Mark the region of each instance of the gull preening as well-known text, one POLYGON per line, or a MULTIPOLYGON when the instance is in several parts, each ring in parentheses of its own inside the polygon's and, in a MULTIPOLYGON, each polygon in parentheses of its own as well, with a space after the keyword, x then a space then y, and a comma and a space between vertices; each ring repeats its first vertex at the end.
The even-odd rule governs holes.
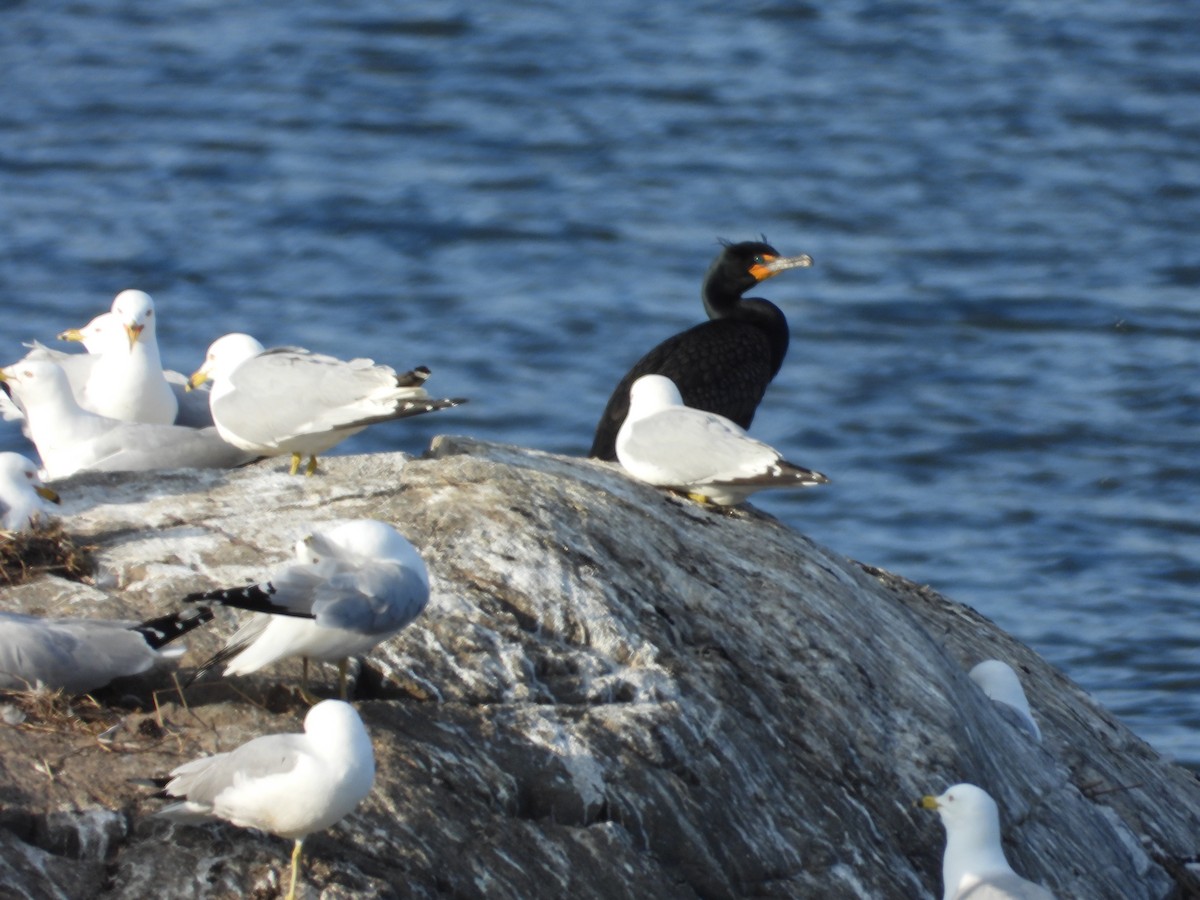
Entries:
POLYGON ((304 720, 304 734, 280 734, 258 737, 229 752, 193 760, 173 769, 161 795, 179 800, 155 813, 182 823, 198 823, 220 819, 240 827, 257 829, 294 841, 288 899, 295 897, 303 840, 310 834, 329 827, 353 811, 372 789, 375 772, 374 754, 370 738, 357 712, 348 703, 328 699, 312 707, 304 720))
POLYGON ((946 830, 947 840, 943 860, 944 900, 1055 900, 1050 891, 1018 875, 1010 866, 1002 850, 998 807, 990 795, 979 787, 969 784, 956 784, 937 797, 926 795, 920 802, 921 807, 937 811, 946 830))
POLYGON ((176 468, 231 468, 252 460, 255 456, 225 442, 214 428, 196 429, 173 425, 127 422, 91 413, 81 408, 72 394, 65 372, 56 363, 26 359, 0 371, 0 381, 7 384, 14 400, 24 412, 28 434, 37 449, 46 477, 51 481, 83 471, 141 471, 176 468))
POLYGON ((630 390, 629 412, 616 437, 616 451, 619 462, 630 475, 652 485, 673 489, 718 505, 735 505, 756 491, 776 487, 806 487, 829 482, 825 475, 787 462, 777 450, 750 437, 740 426, 720 415, 685 406, 673 381, 661 375, 645 375, 635 381, 630 390))
POLYGON ((51 514, 47 502, 56 504, 60 502, 58 494, 43 483, 36 464, 22 455, 14 452, 1 452, 0 457, 0 527, 7 531, 18 532, 29 530, 40 520, 46 518, 51 514))
POLYGON ((363 519, 323 525, 296 542, 295 561, 283 565, 267 581, 248 586, 190 594, 185 601, 221 604, 256 612, 214 657, 202 665, 201 671, 224 665, 224 674, 250 674, 283 659, 304 658, 306 680, 309 659, 339 663, 339 696, 346 697, 346 659, 364 653, 399 632, 422 612, 429 599, 429 576, 424 562, 412 544, 390 525, 375 520, 363 519))
POLYGON ((164 646, 213 618, 211 608, 200 607, 147 620, 139 624, 99 619, 71 618, 45 618, 9 612, 0 612, 0 689, 21 690, 43 687, 79 694, 100 688, 119 678, 142 674, 163 661, 181 656, 185 648, 175 647, 162 651, 164 646))
POLYGON ((306 475, 316 471, 318 455, 372 424, 458 406, 466 399, 431 399, 422 386, 430 372, 423 367, 398 375, 393 369, 366 359, 343 360, 294 347, 267 349, 251 336, 234 332, 218 339, 208 349, 204 363, 189 379, 194 387, 211 380, 210 404, 213 419, 222 436, 231 444, 264 456, 291 455, 291 474, 297 474, 303 457, 309 457, 306 475))

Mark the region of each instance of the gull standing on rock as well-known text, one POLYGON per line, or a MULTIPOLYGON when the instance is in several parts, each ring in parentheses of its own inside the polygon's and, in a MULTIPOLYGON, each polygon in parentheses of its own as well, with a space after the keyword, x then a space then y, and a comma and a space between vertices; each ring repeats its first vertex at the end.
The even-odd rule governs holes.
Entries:
POLYGON ((998 806, 990 795, 979 787, 969 784, 958 784, 936 797, 927 795, 919 802, 923 808, 937 811, 946 830, 947 840, 943 861, 944 900, 1055 900, 1050 891, 1018 875, 1009 865, 1002 849, 998 806))
POLYGON ((102 335, 114 324, 121 329, 125 340, 105 341, 90 371, 79 405, 100 415, 124 421, 168 425, 175 423, 178 407, 177 400, 164 375, 156 336, 155 303, 149 295, 139 290, 125 290, 118 294, 112 303, 111 320, 104 324, 102 335))
POLYGON ((209 347, 204 364, 190 377, 193 387, 211 380, 210 405, 215 425, 229 443, 264 456, 292 455, 291 474, 297 474, 303 457, 310 456, 306 474, 311 476, 317 469, 317 456, 372 424, 458 406, 466 399, 431 399, 421 386, 430 373, 424 366, 399 375, 391 368, 366 359, 345 361, 291 346, 267 350, 250 335, 235 333, 222 336, 209 347))
POLYGON ((60 500, 58 494, 44 485, 38 472, 38 467, 31 460, 16 452, 1 452, 0 457, 0 525, 6 531, 19 532, 31 529, 38 520, 49 515, 49 509, 46 505, 46 501, 57 504, 60 500))
POLYGON ((346 698, 346 659, 364 653, 400 631, 420 614, 429 600, 429 577, 424 561, 410 542, 389 524, 367 519, 324 524, 296 542, 296 560, 279 568, 267 582, 243 587, 196 593, 184 598, 189 602, 212 602, 256 612, 214 657, 202 665, 201 672, 224 664, 224 674, 248 674, 287 658, 303 657, 305 663, 303 692, 307 686, 307 664, 310 659, 339 663, 339 696, 346 698))
POLYGON ((257 737, 232 751, 194 760, 174 769, 160 796, 181 799, 155 813, 179 822, 196 824, 220 818, 240 827, 256 829, 294 840, 288 900, 295 898, 303 841, 307 835, 329 827, 351 813, 373 788, 375 769, 373 746, 359 715, 348 703, 328 699, 312 707, 305 718, 303 734, 280 734, 257 737))
POLYGON ((749 437, 741 427, 722 416, 685 406, 673 382, 661 375, 644 375, 631 386, 629 412, 616 438, 616 455, 623 468, 635 478, 655 486, 669 488, 718 505, 736 505, 758 490, 775 487, 805 487, 829 482, 823 474, 789 463, 773 447, 749 437))

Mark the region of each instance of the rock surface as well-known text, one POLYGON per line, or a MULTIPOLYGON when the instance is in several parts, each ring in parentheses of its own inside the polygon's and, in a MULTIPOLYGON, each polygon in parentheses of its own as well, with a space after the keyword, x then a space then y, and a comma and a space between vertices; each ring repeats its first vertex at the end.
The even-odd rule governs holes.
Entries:
MULTIPOLYGON (((67 532, 96 549, 98 588, 49 577, 3 591, 5 609, 137 619, 173 609, 187 592, 255 580, 285 558, 308 523, 333 518, 377 517, 395 523, 424 554, 434 583, 430 606, 417 622, 370 656, 359 680, 358 705, 374 740, 379 770, 375 789, 354 815, 307 841, 303 896, 517 898, 940 897, 941 825, 913 801, 961 780, 983 785, 1000 804, 1006 851, 1016 870, 1067 898, 1195 897, 1200 834, 1200 781, 1158 755, 1059 673, 975 612, 919 586, 839 556, 752 509, 713 511, 632 482, 610 465, 457 438, 440 438, 426 459, 389 455, 326 458, 317 478, 288 478, 277 461, 242 470, 83 476, 61 483, 67 532), (988 657, 1008 660, 1020 673, 1045 739, 1038 745, 967 679, 971 664, 988 657)), ((227 826, 183 827, 149 817, 158 804, 137 781, 263 733, 299 730, 304 709, 274 686, 298 684, 298 663, 244 678, 195 683, 181 695, 165 672, 155 685, 114 686, 100 708, 76 699, 69 714, 34 709, 20 726, 0 724, 0 895, 34 897, 273 897, 286 879, 289 842, 227 826)), ((217 648, 235 626, 232 612, 190 637, 185 671, 217 648)), ((333 691, 334 670, 318 666, 316 692, 333 691)))

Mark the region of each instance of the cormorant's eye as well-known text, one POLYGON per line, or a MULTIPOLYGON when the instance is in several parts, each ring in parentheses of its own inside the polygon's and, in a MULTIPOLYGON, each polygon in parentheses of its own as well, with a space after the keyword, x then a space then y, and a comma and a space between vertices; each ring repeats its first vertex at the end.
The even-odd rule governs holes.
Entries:
POLYGON ((755 265, 764 265, 766 261, 762 255, 755 255, 752 261, 755 265))

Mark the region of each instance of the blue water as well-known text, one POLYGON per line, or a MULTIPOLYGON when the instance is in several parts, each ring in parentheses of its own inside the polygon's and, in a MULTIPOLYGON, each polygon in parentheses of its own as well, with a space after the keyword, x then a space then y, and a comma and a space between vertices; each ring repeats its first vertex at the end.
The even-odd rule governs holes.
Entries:
MULTIPOLYGON (((442 431, 582 454, 611 386, 642 350, 702 318, 698 288, 718 238, 768 237, 783 253, 809 252, 818 264, 763 286, 791 318, 793 347, 757 418, 753 432, 834 481, 802 496, 761 495, 761 505, 836 550, 929 584, 998 621, 1080 682, 1160 750, 1200 768, 1200 525, 1194 513, 1200 410, 1200 244, 1200 47, 1188 4, 1118 0, 957 4, 909 2, 540 2, 150 3, 0 2, 0 292, 5 310, 0 359, 16 359, 23 341, 83 323, 127 286, 155 295, 166 364, 190 373, 219 333, 246 329, 265 341, 434 369, 431 390, 474 399, 462 409, 369 430, 342 450, 420 449, 442 431)), ((21 448, 20 434, 6 426, 0 445, 21 448)))

